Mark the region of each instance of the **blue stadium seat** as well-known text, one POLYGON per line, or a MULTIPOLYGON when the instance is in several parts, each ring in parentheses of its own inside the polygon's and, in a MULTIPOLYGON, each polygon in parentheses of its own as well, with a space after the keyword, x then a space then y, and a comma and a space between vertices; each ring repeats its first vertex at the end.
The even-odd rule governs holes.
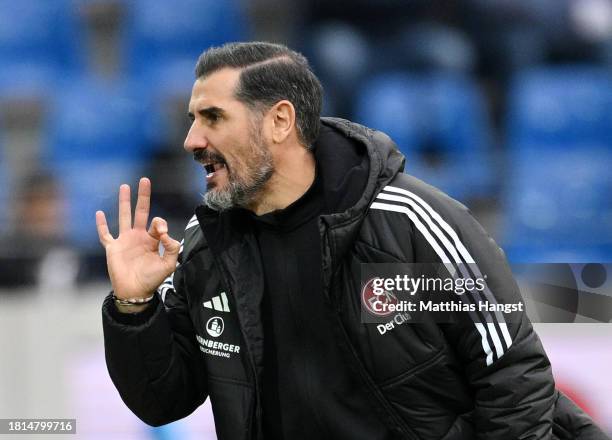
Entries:
POLYGON ((229 41, 244 40, 248 34, 246 19, 242 13, 241 3, 236 0, 176 0, 170 2, 166 0, 135 0, 129 3, 130 9, 128 23, 128 50, 129 62, 133 71, 138 72, 152 62, 160 62, 177 57, 191 57, 194 63, 202 51, 213 45, 219 45, 229 41))
POLYGON ((53 85, 55 84, 59 74, 57 69, 45 63, 27 62, 5 62, 0 70, 0 100, 18 100, 41 99, 46 100, 51 99, 53 92, 53 85))
POLYGON ((568 146, 583 145, 609 145, 612 141, 612 114, 610 114, 612 78, 607 70, 595 67, 580 66, 567 66, 555 68, 543 68, 526 71, 515 78, 511 86, 508 109, 508 141, 512 150, 536 148, 564 148, 568 146))
POLYGON ((422 179, 459 199, 486 197, 493 193, 493 166, 490 127, 486 115, 484 100, 476 84, 467 77, 448 73, 423 76, 410 75, 403 73, 389 73, 374 77, 365 83, 356 106, 356 120, 387 133, 397 144, 407 158, 406 172, 422 179))
POLYGON ((107 212, 109 222, 116 221, 117 191, 121 183, 137 183, 146 162, 156 145, 152 142, 146 129, 150 110, 149 98, 130 83, 106 83, 78 76, 71 76, 58 85, 49 113, 46 143, 44 147, 42 162, 58 179, 67 200, 67 234, 70 242, 82 250, 96 249, 98 245, 93 214, 98 208, 107 212))
POLYGON ((147 112, 149 107, 148 96, 140 94, 138 89, 127 83, 106 83, 83 77, 70 77, 57 87, 53 104, 49 113, 48 142, 43 155, 46 163, 53 164, 76 160, 139 160, 147 156, 151 147, 146 129, 147 112))
POLYGON ((20 61, 48 64, 57 68, 77 68, 81 59, 78 49, 80 40, 77 35, 77 23, 73 13, 72 2, 67 0, 29 0, 25 1, 5 0, 0 0, 0 63, 20 61))
POLYGON ((581 68, 563 68, 529 72, 518 76, 511 90, 508 128, 510 173, 504 198, 505 224, 503 239, 511 257, 523 260, 533 260, 534 256, 572 255, 573 259, 587 260, 612 250, 612 139, 610 132, 612 109, 612 82, 603 71, 581 68))
MULTIPOLYGON (((141 94, 149 96, 152 112, 147 115, 147 119, 149 126, 148 130, 160 143, 168 138, 171 124, 176 124, 176 120, 172 120, 175 116, 178 106, 186 122, 187 120, 187 109, 195 77, 194 71, 195 65, 195 60, 191 58, 178 58, 158 63, 152 63, 139 77, 141 94)), ((175 147, 180 148, 180 144, 175 147)))
POLYGON ((112 233, 116 236, 118 229, 117 222, 118 206, 118 191, 120 184, 129 183, 135 196, 138 181, 143 169, 141 162, 116 160, 84 160, 66 161, 54 168, 55 174, 59 182, 66 201, 66 232, 69 242, 79 249, 85 251, 98 250, 99 244, 95 224, 95 212, 102 209, 105 213, 112 233))
POLYGON ((412 161, 411 153, 418 148, 423 141, 423 126, 425 122, 425 115, 420 106, 423 100, 423 93, 418 78, 404 73, 388 73, 375 76, 367 81, 362 87, 356 102, 355 120, 365 125, 385 132, 396 142, 400 150, 408 156, 407 160, 410 165, 412 161))
POLYGON ((440 73, 428 76, 426 82, 427 93, 425 97, 426 107, 431 113, 430 125, 427 129, 428 141, 441 152, 444 162, 440 170, 433 168, 428 173, 430 179, 439 180, 442 188, 448 188, 452 194, 462 198, 490 197, 495 191, 493 180, 495 163, 492 150, 493 146, 491 128, 486 109, 485 101, 477 84, 466 76, 440 73))
POLYGON ((141 78, 144 83, 151 87, 150 93, 154 94, 156 100, 160 101, 169 97, 182 96, 190 97, 193 84, 195 80, 195 71, 196 59, 185 57, 178 57, 159 63, 154 63, 148 66, 144 74, 141 78))

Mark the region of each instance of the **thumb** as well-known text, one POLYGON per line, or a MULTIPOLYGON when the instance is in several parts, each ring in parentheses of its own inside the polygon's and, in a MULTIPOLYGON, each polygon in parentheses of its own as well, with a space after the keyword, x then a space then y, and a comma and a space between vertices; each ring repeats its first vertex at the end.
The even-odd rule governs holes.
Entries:
POLYGON ((178 255, 180 251, 181 245, 179 242, 171 238, 167 233, 162 233, 160 239, 160 240, 164 248, 164 253, 162 259, 166 260, 175 264, 178 258, 178 255))

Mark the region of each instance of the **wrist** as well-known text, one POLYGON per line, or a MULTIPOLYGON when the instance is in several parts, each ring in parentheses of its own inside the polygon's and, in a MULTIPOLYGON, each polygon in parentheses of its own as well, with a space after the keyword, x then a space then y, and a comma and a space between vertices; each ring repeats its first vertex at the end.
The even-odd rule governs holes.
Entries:
POLYGON ((147 309, 150 305, 150 303, 146 303, 137 305, 132 305, 128 306, 119 304, 115 300, 115 306, 117 311, 124 314, 136 314, 141 312, 147 309))
POLYGON ((118 296, 113 292, 112 297, 116 304, 126 306, 133 306, 145 304, 150 303, 154 298, 156 293, 154 292, 146 296, 142 297, 133 297, 125 298, 118 296))
POLYGON ((133 306, 129 308, 118 306, 113 299, 112 292, 105 299, 103 309, 112 321, 129 327, 142 325, 150 321, 155 315, 160 313, 160 309, 164 308, 160 306, 161 300, 159 294, 156 294, 154 300, 150 303, 135 307, 133 306))
POLYGON ((134 313, 138 313, 144 311, 150 304, 154 299, 156 294, 155 292, 150 295, 145 297, 129 298, 123 298, 119 297, 112 293, 112 299, 115 304, 116 308, 119 312, 129 314, 134 313))

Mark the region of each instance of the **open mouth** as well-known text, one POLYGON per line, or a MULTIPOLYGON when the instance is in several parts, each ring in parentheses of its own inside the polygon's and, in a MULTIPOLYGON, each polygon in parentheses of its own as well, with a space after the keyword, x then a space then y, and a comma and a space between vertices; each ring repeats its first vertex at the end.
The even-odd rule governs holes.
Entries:
POLYGON ((210 163, 205 163, 204 165, 204 169, 205 169, 207 173, 207 177, 212 177, 212 176, 215 172, 226 168, 226 164, 223 162, 212 162, 210 163))
POLYGON ((194 151, 194 160, 202 164, 207 174, 207 178, 212 177, 215 173, 223 169, 227 169, 227 165, 223 157, 216 153, 207 151, 203 149, 194 151))

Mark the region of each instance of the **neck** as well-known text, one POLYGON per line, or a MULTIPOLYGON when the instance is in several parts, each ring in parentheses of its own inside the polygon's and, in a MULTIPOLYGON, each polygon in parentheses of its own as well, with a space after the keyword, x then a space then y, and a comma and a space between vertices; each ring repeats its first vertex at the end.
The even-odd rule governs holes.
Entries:
POLYGON ((261 195, 248 208, 259 216, 277 210, 285 208, 297 200, 304 194, 313 183, 315 175, 315 163, 314 154, 299 144, 289 148, 285 148, 282 154, 279 154, 275 159, 275 169, 274 173, 264 188, 261 195))

